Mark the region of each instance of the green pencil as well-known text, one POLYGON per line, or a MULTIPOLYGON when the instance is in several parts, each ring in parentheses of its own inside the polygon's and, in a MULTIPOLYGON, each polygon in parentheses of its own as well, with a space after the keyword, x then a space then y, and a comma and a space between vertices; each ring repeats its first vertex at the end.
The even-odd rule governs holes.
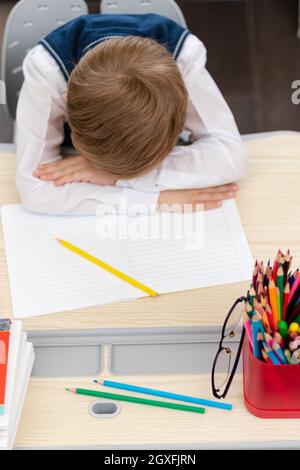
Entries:
POLYGON ((251 283, 249 294, 249 302, 253 310, 254 306, 254 300, 256 297, 256 292, 254 287, 251 283))
POLYGON ((67 388, 66 390, 76 394, 96 397, 100 398, 117 400, 122 401, 140 404, 172 409, 203 414, 205 413, 205 409, 201 407, 191 406, 175 403, 154 400, 135 397, 136 396, 131 396, 97 391, 78 388, 67 388))

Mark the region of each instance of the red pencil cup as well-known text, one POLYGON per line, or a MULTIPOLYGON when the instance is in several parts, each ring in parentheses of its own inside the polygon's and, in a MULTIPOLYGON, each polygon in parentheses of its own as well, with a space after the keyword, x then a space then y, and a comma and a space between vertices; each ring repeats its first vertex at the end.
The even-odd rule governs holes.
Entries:
POLYGON ((253 354, 247 335, 245 335, 243 350, 243 377, 244 399, 245 404, 249 411, 254 415, 261 418, 300 418, 300 365, 274 365, 258 360, 253 354))

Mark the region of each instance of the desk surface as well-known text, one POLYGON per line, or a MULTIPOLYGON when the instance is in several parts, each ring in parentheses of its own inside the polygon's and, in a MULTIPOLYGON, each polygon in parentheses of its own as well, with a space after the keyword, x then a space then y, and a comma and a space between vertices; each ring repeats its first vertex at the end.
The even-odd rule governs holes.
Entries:
MULTIPOLYGON (((93 387, 90 379, 32 379, 30 385, 16 442, 16 448, 47 447, 87 447, 100 446, 107 448, 155 446, 177 448, 243 446, 275 446, 299 439, 299 420, 260 420, 248 413, 243 404, 241 378, 237 377, 233 384, 228 400, 234 404, 234 411, 228 412, 209 408, 205 416, 122 403, 121 415, 103 421, 89 417, 88 408, 91 398, 71 395, 64 391, 64 387, 73 386, 93 387)), ((242 219, 254 257, 266 259, 279 248, 292 250, 297 266, 300 261, 300 213, 298 205, 300 166, 300 136, 281 136, 247 143, 251 155, 250 175, 242 185, 237 201, 242 219)), ((224 317, 224 313, 235 297, 245 292, 246 284, 237 284, 162 296, 157 299, 144 299, 136 301, 24 320, 24 328, 29 330, 130 327, 187 326, 220 324, 224 317)), ((186 377, 163 376, 157 377, 132 377, 129 382, 193 395, 211 398, 209 376, 192 376, 186 377)), ((0 159, 0 204, 18 202, 14 183, 15 157, 10 154, 1 154, 0 159)), ((3 241, 0 237, 0 272, 1 278, 0 317, 11 313, 3 241)))
MULTIPOLYGON (((16 448, 96 447, 117 449, 121 447, 164 448, 228 448, 247 447, 278 448, 295 444, 299 449, 299 420, 263 420, 255 417, 246 410, 242 400, 242 381, 240 375, 235 378, 227 401, 233 404, 233 410, 229 411, 207 408, 205 415, 156 408, 121 402, 121 413, 113 418, 105 419, 91 417, 88 412, 89 405, 95 398, 74 395, 64 391, 64 387, 79 387, 100 390, 100 388, 91 383, 91 378, 83 379, 71 379, 31 380, 27 398, 15 445, 16 448)), ((195 376, 173 376, 124 378, 126 382, 211 399, 210 388, 210 377, 206 375, 195 376)), ((121 376, 114 379, 122 381, 121 376)), ((106 387, 105 391, 114 391, 106 387)))
MULTIPOLYGON (((300 265, 300 218, 299 203, 300 159, 300 135, 282 135, 248 142, 247 146, 250 152, 250 171, 246 181, 242 183, 237 199, 238 207, 254 258, 266 260, 276 252, 279 247, 284 250, 290 248, 294 256, 295 265, 300 265)), ((228 307, 237 296, 245 293, 249 283, 239 283, 178 293, 163 295, 156 299, 146 298, 130 302, 126 302, 26 319, 24 323, 24 330, 40 330, 98 328, 166 327, 186 327, 221 324, 228 307)), ((19 202, 14 182, 15 168, 15 156, 10 153, 0 153, 0 205, 19 202)), ((0 302, 0 317, 11 315, 11 306, 2 233, 0 233, 0 273, 1 279, 0 302)))

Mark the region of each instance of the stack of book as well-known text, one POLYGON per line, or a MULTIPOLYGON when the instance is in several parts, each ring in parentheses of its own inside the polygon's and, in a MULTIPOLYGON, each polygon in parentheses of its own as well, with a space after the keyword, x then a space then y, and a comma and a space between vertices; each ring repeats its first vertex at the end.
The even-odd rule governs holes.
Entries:
POLYGON ((20 419, 30 377, 34 361, 34 356, 33 345, 27 341, 27 337, 26 333, 22 332, 22 322, 5 319, 0 319, 0 450, 12 449, 17 431, 20 419))

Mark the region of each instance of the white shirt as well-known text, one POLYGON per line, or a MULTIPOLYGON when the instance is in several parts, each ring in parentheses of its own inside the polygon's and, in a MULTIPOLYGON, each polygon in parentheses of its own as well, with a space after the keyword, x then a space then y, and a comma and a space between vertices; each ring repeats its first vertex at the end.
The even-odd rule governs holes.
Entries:
POLYGON ((146 212, 155 209, 160 191, 171 189, 203 188, 237 181, 246 175, 248 156, 231 112, 215 83, 206 69, 206 50, 202 42, 195 36, 190 34, 185 41, 177 62, 189 95, 185 129, 192 131, 193 143, 188 146, 176 146, 160 165, 145 175, 128 180, 118 180, 115 186, 104 186, 87 183, 72 183, 56 188, 52 182, 43 181, 33 176, 33 172, 39 164, 52 162, 62 158, 60 146, 64 138, 63 125, 66 119, 66 108, 65 95, 67 84, 58 65, 42 45, 38 45, 29 52, 23 63, 24 83, 20 93, 17 111, 17 186, 24 207, 30 211, 48 214, 95 214, 99 204, 106 204, 118 207, 120 200, 126 197, 129 206, 136 203, 144 204, 146 212))

